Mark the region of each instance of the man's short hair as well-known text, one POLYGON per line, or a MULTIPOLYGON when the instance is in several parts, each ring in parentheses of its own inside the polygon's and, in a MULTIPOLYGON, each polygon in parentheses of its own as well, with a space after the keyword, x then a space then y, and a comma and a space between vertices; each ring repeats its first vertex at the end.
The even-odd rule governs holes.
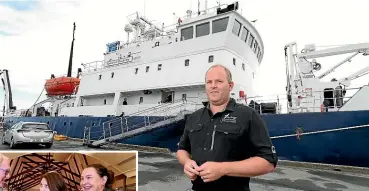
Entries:
POLYGON ((212 65, 207 71, 205 75, 205 82, 206 80, 206 75, 210 69, 217 67, 220 67, 224 69, 227 75, 227 79, 230 84, 232 81, 232 75, 229 69, 223 65, 219 64, 214 64, 216 65, 212 65))

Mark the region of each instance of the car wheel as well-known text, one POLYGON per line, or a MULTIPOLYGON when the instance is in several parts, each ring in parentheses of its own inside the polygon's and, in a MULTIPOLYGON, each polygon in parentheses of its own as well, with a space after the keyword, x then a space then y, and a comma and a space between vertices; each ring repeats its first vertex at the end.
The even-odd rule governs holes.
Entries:
POLYGON ((10 147, 11 149, 15 148, 16 145, 14 144, 14 140, 12 136, 10 143, 10 147))
POLYGON ((45 144, 46 149, 47 148, 51 148, 52 144, 53 143, 47 143, 49 144, 45 144))

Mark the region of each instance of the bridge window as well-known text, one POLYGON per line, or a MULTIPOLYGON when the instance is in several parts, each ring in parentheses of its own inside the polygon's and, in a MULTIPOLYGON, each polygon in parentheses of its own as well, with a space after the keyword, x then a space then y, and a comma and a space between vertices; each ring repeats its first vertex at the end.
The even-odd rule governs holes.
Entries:
POLYGON ((105 98, 104 100, 104 105, 108 104, 107 103, 107 100, 105 98))
POLYGON ((242 68, 245 72, 245 65, 246 64, 242 63, 242 68))
POLYGON ((143 103, 143 97, 140 97, 139 104, 143 103))
POLYGON ((260 51, 259 50, 258 57, 259 63, 261 60, 261 56, 262 52, 260 51))
POLYGON ((253 50, 256 55, 256 53, 258 45, 257 41, 255 40, 254 46, 253 50))
POLYGON ((158 71, 160 71, 162 67, 162 64, 158 64, 158 71))
POLYGON ((114 72, 111 73, 111 78, 115 77, 114 76, 114 72))
POLYGON ((181 30, 181 41, 186 40, 192 39, 193 37, 193 26, 189 27, 188 27, 181 30))
POLYGON ((102 76, 100 73, 99 78, 100 81, 102 77, 102 76))
POLYGON ((249 42, 246 44, 248 44, 250 48, 252 48, 252 44, 254 41, 255 37, 251 34, 250 35, 249 42))
POLYGON ((237 59, 233 58, 233 65, 236 65, 236 60, 237 59))
POLYGON ((200 37, 202 36, 209 35, 210 33, 210 24, 209 22, 205 22, 207 23, 200 24, 196 26, 196 37, 200 37))
POLYGON ((244 26, 243 28, 241 36, 241 38, 245 43, 247 41, 247 37, 249 32, 248 29, 247 30, 244 26))
POLYGON ((251 49, 253 44, 254 38, 254 37, 251 33, 250 36, 248 43, 248 44, 251 49))
POLYGON ((135 68, 135 74, 139 73, 138 72, 138 68, 135 68))
POLYGON ((146 67, 146 72, 149 72, 149 66, 146 67))
POLYGON ((239 21, 235 20, 234 25, 232 31, 236 36, 239 36, 240 31, 241 27, 241 23, 239 21))
POLYGON ((227 28, 229 18, 227 17, 224 18, 215 20, 214 20, 212 24, 212 32, 213 34, 216 33, 225 31, 227 28))

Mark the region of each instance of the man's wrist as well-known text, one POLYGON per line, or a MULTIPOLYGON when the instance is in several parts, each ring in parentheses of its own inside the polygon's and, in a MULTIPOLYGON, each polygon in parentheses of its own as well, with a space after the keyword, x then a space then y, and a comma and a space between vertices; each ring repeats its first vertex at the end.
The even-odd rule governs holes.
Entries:
POLYGON ((229 173, 228 163, 229 164, 228 162, 221 162, 219 163, 220 169, 220 173, 224 176, 228 175, 229 173))

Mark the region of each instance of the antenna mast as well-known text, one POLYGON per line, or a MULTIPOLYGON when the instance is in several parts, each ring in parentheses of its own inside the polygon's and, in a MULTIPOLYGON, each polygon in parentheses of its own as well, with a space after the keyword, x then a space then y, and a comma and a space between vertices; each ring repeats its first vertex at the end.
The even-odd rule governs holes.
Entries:
POLYGON ((73 30, 73 39, 72 41, 70 54, 69 63, 67 77, 71 77, 72 67, 73 51, 75 37, 74 36, 76 28, 75 22, 72 24, 74 25, 73 30))

